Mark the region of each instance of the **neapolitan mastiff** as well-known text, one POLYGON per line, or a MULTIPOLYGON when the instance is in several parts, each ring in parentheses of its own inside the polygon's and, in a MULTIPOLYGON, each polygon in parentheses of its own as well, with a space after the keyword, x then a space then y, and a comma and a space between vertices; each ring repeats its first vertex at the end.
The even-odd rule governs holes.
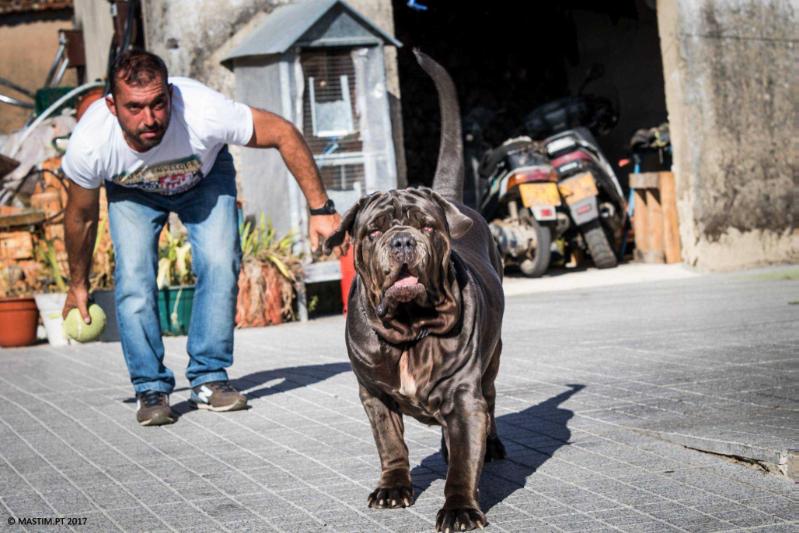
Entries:
POLYGON ((497 435, 494 418, 495 380, 499 366, 501 346, 500 332, 504 306, 501 260, 484 219, 476 212, 459 203, 464 185, 460 120, 454 84, 444 69, 429 57, 416 50, 417 61, 436 83, 442 116, 441 142, 433 187, 390 191, 365 197, 346 213, 339 231, 327 240, 327 248, 343 243, 348 232, 353 245, 357 276, 350 293, 346 329, 346 342, 353 370, 359 382, 360 398, 371 423, 382 469, 378 485, 368 498, 369 507, 407 507, 413 499, 407 446, 404 441, 403 414, 425 423, 442 426, 442 451, 449 464, 445 487, 445 503, 437 516, 436 530, 453 531, 482 527, 488 523, 478 503, 477 486, 484 462, 505 457, 505 450, 497 435))

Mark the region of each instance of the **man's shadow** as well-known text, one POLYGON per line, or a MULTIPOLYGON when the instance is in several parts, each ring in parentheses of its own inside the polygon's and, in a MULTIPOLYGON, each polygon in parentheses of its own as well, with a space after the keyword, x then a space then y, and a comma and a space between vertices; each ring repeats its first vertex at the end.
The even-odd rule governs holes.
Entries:
MULTIPOLYGON (((286 392, 314 384, 325 380, 335 375, 352 370, 349 362, 338 362, 338 363, 298 366, 255 372, 230 381, 237 390, 244 392, 248 399, 252 400, 274 394, 286 392)), ((172 410, 179 416, 195 409, 188 401, 182 401, 172 406, 172 410)))
MULTIPOLYGON (((558 406, 586 386, 578 384, 569 384, 569 389, 545 401, 518 412, 500 416, 496 419, 498 435, 507 449, 507 459, 485 463, 479 487, 481 509, 486 512, 519 489, 525 486, 527 478, 532 474, 562 446, 568 444, 571 434, 567 424, 573 416, 573 411, 558 406)), ((416 499, 436 480, 446 478, 447 465, 439 451, 424 459, 412 472, 416 499)))

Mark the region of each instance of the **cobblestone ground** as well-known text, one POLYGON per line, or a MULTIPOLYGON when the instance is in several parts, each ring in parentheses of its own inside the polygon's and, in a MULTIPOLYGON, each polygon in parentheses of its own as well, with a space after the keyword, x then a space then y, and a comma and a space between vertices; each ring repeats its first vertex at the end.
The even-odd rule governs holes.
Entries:
MULTIPOLYGON (((701 449, 750 451, 764 462, 782 449, 799 447, 799 331, 799 282, 738 275, 509 297, 503 335, 506 348, 498 382, 497 423, 510 457, 486 466, 479 496, 493 531, 799 531, 799 494, 789 478, 679 445, 680 438, 701 449)), ((119 344, 95 344, 56 349, 46 346, 0 351, 0 524, 29 519, 75 519, 74 531, 431 531, 443 497, 445 465, 438 452, 439 430, 407 420, 406 435, 411 454, 416 504, 405 510, 369 510, 365 501, 378 475, 378 462, 370 429, 358 400, 343 343, 343 319, 332 317, 306 323, 238 332, 232 379, 250 396, 250 411, 222 414, 189 410, 185 378, 171 399, 182 416, 175 426, 139 428, 119 344)), ((186 363, 185 338, 167 339, 167 364, 179 374, 186 363)), ((60 526, 14 524, 4 530, 55 531, 60 526)))

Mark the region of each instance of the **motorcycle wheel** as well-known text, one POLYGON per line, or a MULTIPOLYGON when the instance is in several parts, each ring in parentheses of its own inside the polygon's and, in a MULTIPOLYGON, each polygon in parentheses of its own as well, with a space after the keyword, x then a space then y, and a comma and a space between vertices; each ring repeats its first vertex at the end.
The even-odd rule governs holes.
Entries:
POLYGON ((542 276, 547 270, 549 266, 551 257, 551 232, 550 228, 539 224, 534 218, 530 217, 525 220, 535 231, 536 238, 535 249, 532 256, 525 259, 519 264, 519 268, 525 276, 534 278, 542 276))
POLYGON ((604 229, 597 220, 587 225, 582 233, 595 266, 600 269, 611 268, 616 267, 618 263, 617 257, 612 248, 604 229))

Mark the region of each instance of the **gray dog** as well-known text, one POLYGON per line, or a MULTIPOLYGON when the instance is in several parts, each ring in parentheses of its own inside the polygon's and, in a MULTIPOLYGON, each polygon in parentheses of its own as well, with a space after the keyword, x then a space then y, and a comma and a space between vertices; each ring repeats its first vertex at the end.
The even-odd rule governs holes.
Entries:
POLYGON ((407 446, 404 441, 403 415, 409 415, 424 423, 442 426, 442 451, 449 464, 445 488, 446 502, 437 515, 436 531, 468 530, 488 524, 478 502, 477 486, 484 462, 505 457, 505 450, 496 433, 494 416, 495 386, 501 351, 500 331, 504 305, 500 259, 487 225, 478 213, 460 204, 463 182, 461 131, 455 88, 447 72, 430 58, 416 50, 417 60, 436 83, 442 112, 441 144, 433 189, 422 188, 376 193, 362 199, 345 215, 340 230, 325 243, 328 248, 342 244, 348 232, 353 243, 357 278, 350 293, 346 330, 348 353, 359 384, 360 398, 372 426, 382 469, 377 488, 368 498, 369 507, 409 507, 413 498, 407 446))

